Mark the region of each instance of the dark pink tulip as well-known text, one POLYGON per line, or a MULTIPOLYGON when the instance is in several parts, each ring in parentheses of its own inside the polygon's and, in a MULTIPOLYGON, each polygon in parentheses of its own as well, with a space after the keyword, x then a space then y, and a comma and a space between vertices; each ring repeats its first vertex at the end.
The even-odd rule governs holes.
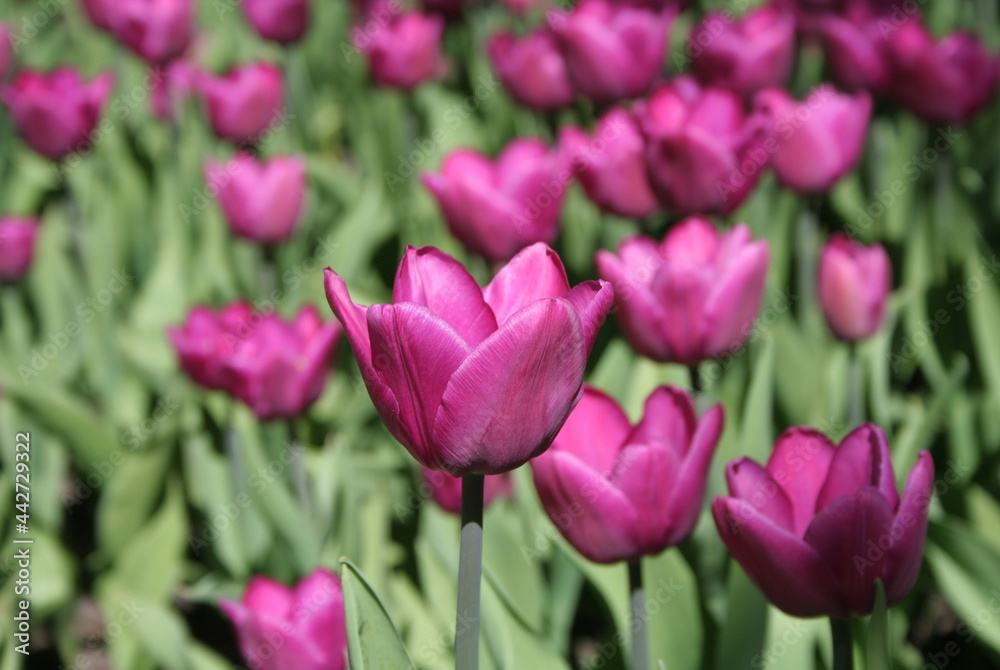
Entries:
POLYGON ((326 293, 332 309, 344 325, 373 403, 390 431, 422 466, 460 476, 470 473, 499 474, 516 468, 546 450, 580 397, 585 364, 599 328, 613 304, 613 288, 605 282, 589 281, 570 289, 562 262, 553 250, 540 243, 526 248, 511 260, 483 290, 456 260, 433 247, 408 248, 398 268, 391 305, 355 306, 342 279, 331 270, 326 271, 326 293))
POLYGON ((37 219, 30 218, 0 217, 0 281, 16 281, 22 278, 29 270, 33 259, 35 244, 39 223, 37 219))
POLYGON ((297 229, 305 198, 306 178, 304 161, 297 157, 276 157, 264 162, 246 153, 241 153, 225 164, 209 160, 205 166, 206 181, 217 190, 219 203, 233 232, 237 235, 262 244, 274 244, 288 239, 297 229))
POLYGON ((573 162, 575 171, 589 198, 603 210, 626 217, 641 218, 648 216, 658 209, 658 204, 649 184, 645 162, 645 142, 636 122, 628 112, 617 108, 609 111, 599 120, 593 137, 589 137, 577 127, 567 126, 560 131, 560 144, 573 162))
POLYGON ((445 159, 441 172, 424 174, 422 180, 437 200, 450 230, 470 251, 492 261, 506 260, 533 242, 552 242, 558 234, 560 210, 570 177, 564 166, 565 161, 559 151, 549 150, 541 140, 519 138, 510 143, 495 161, 471 150, 456 150, 445 159))
POLYGON ((261 37, 282 44, 289 44, 299 41, 304 35, 309 27, 310 13, 309 0, 243 0, 243 8, 249 22, 261 37))
POLYGON ((521 104, 540 111, 552 111, 569 105, 573 100, 573 91, 566 68, 566 64, 552 33, 543 29, 519 39, 506 32, 496 34, 488 41, 487 50, 496 72, 511 96, 521 104))
POLYGON ((876 579, 884 583, 889 606, 899 602, 911 589, 919 573, 926 534, 928 507, 933 490, 934 466, 930 454, 923 450, 909 475, 902 499, 897 492, 889 448, 882 429, 868 423, 854 430, 836 448, 823 433, 802 427, 788 429, 778 441, 766 467, 744 457, 729 464, 726 474, 731 497, 715 498, 711 509, 724 544, 763 593, 777 608, 798 617, 866 615, 872 611, 876 579))
POLYGON ((662 70, 669 29, 674 16, 673 12, 656 12, 646 9, 616 5, 606 0, 584 0, 571 12, 549 12, 549 23, 563 50, 570 78, 578 92, 598 103, 611 103, 645 94, 662 70))
POLYGON ((883 247, 877 244, 867 247, 837 232, 831 238, 822 252, 818 272, 818 288, 820 301, 828 324, 837 336, 848 341, 857 341, 869 337, 878 330, 884 319, 886 301, 891 288, 891 267, 889 259, 883 247))
POLYGON ((791 72, 795 50, 795 21, 791 14, 770 5, 755 9, 735 22, 729 13, 711 12, 693 29, 688 42, 688 52, 691 56, 694 72, 704 83, 728 87, 746 98, 764 87, 783 85, 791 72))
POLYGON ((198 86, 206 104, 210 122, 214 131, 219 137, 236 142, 254 143, 282 113, 284 106, 284 80, 282 72, 278 67, 267 63, 254 63, 233 68, 225 76, 215 77, 203 72, 199 78, 198 86))
POLYGON ((292 589, 264 577, 254 577, 248 585, 241 603, 223 599, 219 604, 234 625, 241 652, 250 667, 261 670, 343 670, 347 668, 347 637, 342 589, 339 577, 321 567, 303 579, 292 589))
POLYGON ((763 145, 769 133, 766 119, 760 114, 747 115, 740 96, 730 90, 713 87, 702 88, 690 77, 680 77, 658 89, 649 99, 636 104, 635 112, 647 141, 646 160, 651 184, 661 203, 669 211, 679 214, 730 214, 744 201, 768 166, 769 156, 763 145))
POLYGON ((181 368, 196 384, 211 390, 225 390, 226 386, 223 374, 224 364, 232 355, 241 342, 248 338, 253 330, 263 317, 245 302, 237 302, 226 307, 217 314, 207 307, 196 307, 191 310, 184 325, 179 328, 168 328, 168 336, 178 356, 181 368))
POLYGON ((371 35, 355 28, 354 44, 368 59, 372 77, 379 85, 404 89, 412 89, 429 80, 441 77, 445 73, 446 67, 441 51, 441 41, 444 29, 444 20, 439 16, 426 15, 418 12, 406 12, 393 15, 388 22, 371 35))
POLYGON ((111 24, 108 14, 110 10, 109 5, 112 0, 81 0, 81 4, 87 17, 94 27, 104 31, 111 31, 111 24))
POLYGON ((194 35, 194 8, 191 0, 117 0, 106 4, 104 10, 111 32, 126 46, 148 62, 156 64, 167 62, 179 56, 186 50, 194 35))
POLYGON ((722 354, 735 352, 746 341, 763 299, 769 259, 769 249, 765 240, 751 241, 749 229, 742 223, 721 234, 705 219, 692 217, 674 226, 660 244, 645 236, 635 236, 622 242, 616 255, 604 250, 597 252, 596 261, 600 275, 614 284, 619 319, 626 336, 638 353, 660 362, 673 362, 691 365, 722 354))
POLYGON ((891 26, 888 17, 878 11, 872 3, 863 0, 846 3, 842 12, 829 14, 823 17, 820 28, 826 59, 837 82, 849 90, 866 89, 879 96, 888 94, 892 81, 892 66, 887 52, 885 26, 891 26))
POLYGON ((599 563, 636 560, 645 555, 655 555, 689 537, 700 515, 709 466, 723 426, 722 405, 711 407, 699 421, 690 395, 678 388, 662 386, 648 397, 643 418, 634 428, 614 399, 587 385, 582 398, 548 451, 531 462, 536 487, 545 510, 569 542, 585 557, 599 563))
POLYGON ((109 73, 101 74, 88 83, 73 69, 61 68, 49 73, 23 71, 9 84, 0 89, 0 95, 10 111, 14 124, 25 141, 37 152, 53 160, 59 160, 74 152, 88 149, 91 136, 96 127, 104 104, 113 86, 113 76, 109 73))
MULTIPOLYGON (((424 483, 428 488, 433 499, 441 508, 452 514, 461 514, 462 480, 446 472, 422 468, 422 475, 424 483)), ((496 498, 510 496, 513 489, 513 480, 509 472, 485 477, 484 484, 484 505, 488 506, 496 498)))
POLYGON ((803 102, 795 100, 786 91, 776 88, 761 91, 755 98, 755 107, 772 120, 775 141, 770 161, 780 181, 785 186, 801 193, 821 193, 826 191, 856 166, 864 149, 872 108, 872 99, 866 91, 849 94, 838 93, 831 85, 825 84, 814 88, 803 102))

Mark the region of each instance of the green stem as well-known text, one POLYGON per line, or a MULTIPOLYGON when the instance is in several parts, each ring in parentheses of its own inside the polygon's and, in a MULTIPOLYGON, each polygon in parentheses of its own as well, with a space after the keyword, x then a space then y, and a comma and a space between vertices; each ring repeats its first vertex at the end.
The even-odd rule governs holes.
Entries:
POLYGON ((853 650, 851 628, 851 622, 849 618, 841 618, 831 617, 830 619, 833 644, 833 670, 853 670, 853 650))
POLYGON ((289 440, 288 445, 290 453, 293 484, 303 511, 307 519, 312 520, 313 516, 307 473, 304 461, 304 446, 297 442, 295 432, 295 419, 289 419, 287 423, 289 440))
POLYGON ((480 598, 482 559, 484 490, 484 476, 480 474, 469 474, 462 477, 462 501, 458 595, 456 618, 455 647, 456 670, 477 670, 479 653, 480 598))
POLYGON ((860 425, 864 420, 864 413, 863 382, 860 358, 857 345, 853 342, 849 348, 848 377, 848 392, 849 424, 852 429, 860 425))
POLYGON ((641 559, 629 563, 628 567, 630 591, 632 639, 632 670, 649 670, 649 645, 646 614, 646 603, 643 585, 641 559))

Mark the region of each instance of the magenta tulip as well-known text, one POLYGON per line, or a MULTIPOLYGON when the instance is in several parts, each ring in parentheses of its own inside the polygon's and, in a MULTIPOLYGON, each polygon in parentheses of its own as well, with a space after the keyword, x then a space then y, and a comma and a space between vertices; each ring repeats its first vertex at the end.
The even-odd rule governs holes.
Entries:
POLYGON ((310 12, 309 0, 243 0, 243 9, 250 24, 262 38, 286 45, 299 41, 309 28, 310 12))
POLYGON ((305 198, 306 178, 304 161, 297 157, 276 157, 264 162, 246 153, 240 153, 225 165, 209 160, 205 166, 206 181, 217 190, 220 205, 233 232, 237 235, 262 244, 274 244, 288 239, 295 231, 299 223, 305 198))
POLYGON ((192 0, 115 0, 104 5, 104 19, 108 22, 111 31, 125 46, 150 63, 159 64, 167 62, 179 56, 186 50, 194 35, 194 9, 192 0))
POLYGON ((102 31, 111 31, 111 23, 108 15, 110 10, 109 6, 110 0, 81 0, 81 4, 86 15, 93 26, 102 31))
POLYGON ((498 474, 517 468, 547 448, 580 397, 585 364, 599 328, 611 308, 614 295, 611 285, 600 281, 588 281, 571 289, 559 256, 541 242, 525 249, 512 259, 483 290, 456 260, 433 247, 408 248, 398 268, 391 305, 355 306, 342 279, 328 268, 325 288, 332 309, 345 328, 371 398, 389 430, 422 466, 460 476, 471 473, 498 474))
POLYGON ((221 600, 219 604, 234 625, 241 652, 250 667, 259 670, 343 670, 347 668, 347 636, 342 588, 339 577, 321 567, 303 579, 292 589, 264 577, 254 577, 248 585, 242 601, 221 600))
POLYGON ((873 3, 862 0, 847 3, 842 12, 823 16, 820 28, 826 59, 837 82, 849 90, 866 89, 879 96, 887 95, 892 84, 893 72, 886 45, 886 35, 883 30, 888 18, 877 10, 873 3))
POLYGON ((198 87, 206 103, 209 119, 214 132, 220 137, 238 143, 255 143, 271 124, 279 118, 284 108, 284 80, 282 72, 278 67, 265 63, 255 63, 233 68, 225 76, 215 77, 202 72, 198 80, 198 87))
POLYGON ((191 310, 184 325, 179 328, 168 328, 168 336, 178 356, 181 368, 195 383, 210 390, 226 390, 226 379, 223 374, 224 365, 241 343, 249 337, 253 329, 264 317, 245 302, 237 302, 226 307, 217 314, 207 307, 196 307, 191 310))
POLYGON ((643 418, 634 428, 615 400, 590 386, 547 452, 532 461, 535 485, 546 512, 565 537, 584 557, 599 563, 639 560, 643 555, 655 555, 689 537, 701 512, 709 465, 722 430, 723 412, 721 404, 711 407, 699 421, 690 395, 678 388, 662 386, 648 397, 643 418))
POLYGON ((831 238, 823 250, 819 264, 818 279, 819 298, 828 324, 833 332, 840 338, 849 341, 856 341, 868 338, 879 329, 884 319, 886 301, 891 288, 891 267, 889 259, 883 247, 877 244, 867 247, 837 232, 831 238))
POLYGON ((769 249, 765 240, 751 241, 749 229, 742 223, 721 234, 705 219, 692 217, 674 226, 659 245, 649 237, 635 236, 622 242, 616 255, 604 250, 597 252, 596 260, 600 275, 614 284, 619 318, 626 337, 638 353, 657 361, 694 365, 704 360, 737 351, 747 339, 762 302, 769 260, 769 249))
POLYGON ((389 21, 371 35, 356 28, 354 34, 354 45, 367 56, 372 76, 378 85, 403 89, 412 89, 429 80, 441 77, 447 69, 441 52, 441 41, 444 29, 444 20, 439 16, 426 15, 418 12, 394 13, 389 21))
MULTIPOLYGON (((431 470, 423 467, 422 472, 423 481, 435 503, 444 510, 452 514, 460 514, 462 497, 462 479, 446 472, 431 470)), ((510 496, 513 489, 513 480, 509 472, 485 477, 484 482, 484 506, 488 506, 494 499, 510 496)))
POLYGON ((549 23, 562 48, 571 80, 579 93, 599 103, 611 103, 645 94, 662 70, 669 29, 674 16, 673 12, 657 12, 640 8, 617 5, 605 0, 583 0, 571 13, 550 12, 549 23))
POLYGON ((18 281, 29 271, 33 260, 35 244, 39 223, 37 219, 30 218, 0 217, 0 281, 18 281))
POLYGON ((623 109, 612 109, 599 120, 593 137, 589 137, 579 128, 567 126, 560 131, 560 143, 573 162, 574 170, 589 198, 603 210, 626 217, 645 218, 658 209, 658 203, 649 183, 646 171, 644 139, 634 118, 623 109))
POLYGON ((494 35, 488 43, 487 50, 496 72, 511 96, 521 104, 540 111, 552 111, 572 104, 574 95, 564 59, 552 33, 546 30, 540 30, 519 39, 506 32, 494 35))
POLYGON ((888 606, 899 602, 911 589, 919 573, 926 534, 928 508, 933 489, 934 467, 930 453, 922 451, 909 475, 902 499, 897 492, 889 448, 882 429, 867 423, 852 431, 837 448, 823 433, 802 427, 788 429, 778 441, 765 469, 747 457, 729 463, 726 474, 731 497, 716 498, 711 506, 716 524, 725 545, 765 596, 776 606, 790 615, 802 617, 866 615, 872 611, 876 579, 884 582, 888 606))
POLYGON ((557 151, 548 149, 542 140, 519 138, 510 143, 495 161, 471 150, 456 150, 445 159, 441 173, 423 174, 423 181, 437 200, 450 230, 470 251, 492 261, 507 260, 523 248, 535 242, 551 243, 558 234, 561 206, 570 178, 569 172, 564 169, 564 157, 557 151))
POLYGON ((646 158, 651 184, 661 203, 667 210, 679 214, 730 214, 744 201, 768 166, 769 157, 763 145, 769 134, 766 119, 759 114, 746 115, 741 97, 729 90, 712 87, 701 88, 691 77, 680 77, 658 89, 648 100, 636 104, 635 112, 647 141, 646 158))
POLYGON ((109 73, 101 74, 87 84, 74 69, 61 68, 49 73, 23 71, 9 84, 0 88, 0 95, 10 111, 14 124, 23 138, 35 151, 53 160, 60 160, 72 153, 88 149, 105 101, 113 86, 113 76, 109 73))
POLYGON ((791 14, 770 5, 755 9, 735 22, 728 13, 714 12, 707 15, 694 29, 689 37, 688 52, 691 56, 694 72, 704 83, 728 87, 746 98, 764 87, 783 85, 791 72, 795 51, 795 21, 791 14))

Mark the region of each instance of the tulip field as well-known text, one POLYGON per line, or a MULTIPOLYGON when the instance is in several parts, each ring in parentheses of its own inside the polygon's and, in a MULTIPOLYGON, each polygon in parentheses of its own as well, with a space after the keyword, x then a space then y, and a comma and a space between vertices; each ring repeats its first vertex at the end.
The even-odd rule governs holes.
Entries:
POLYGON ((1000 4, 982 0, 2 0, 0 29, 0 670, 989 670, 1000 666, 1000 4))

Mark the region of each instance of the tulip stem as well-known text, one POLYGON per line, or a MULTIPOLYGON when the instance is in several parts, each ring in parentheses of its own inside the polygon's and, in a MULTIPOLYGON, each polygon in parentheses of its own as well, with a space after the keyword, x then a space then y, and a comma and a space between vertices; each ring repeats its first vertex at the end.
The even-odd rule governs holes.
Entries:
POLYGON ((480 597, 482 562, 484 490, 484 476, 480 474, 467 474, 462 477, 462 500, 458 597, 456 618, 455 649, 456 670, 477 670, 479 657, 480 597))
POLYGON ((854 428, 860 425, 864 420, 863 399, 863 383, 860 359, 857 344, 851 343, 849 352, 848 375, 848 404, 850 428, 854 428))
POLYGON ((304 461, 305 446, 297 442, 294 419, 289 419, 287 423, 288 433, 288 447, 291 460, 291 471, 293 482, 303 513, 307 519, 312 520, 313 516, 307 471, 304 461))
POLYGON ((689 367, 692 391, 692 396, 697 396, 701 395, 703 391, 700 374, 699 373, 699 367, 697 363, 689 367))
POLYGON ((629 563, 628 570, 629 576, 631 611, 632 645, 632 670, 649 670, 649 650, 648 633, 646 622, 646 604, 642 576, 642 568, 641 559, 629 563))
POLYGON ((851 629, 851 622, 849 618, 830 617, 833 646, 833 670, 853 670, 853 649, 851 629))

